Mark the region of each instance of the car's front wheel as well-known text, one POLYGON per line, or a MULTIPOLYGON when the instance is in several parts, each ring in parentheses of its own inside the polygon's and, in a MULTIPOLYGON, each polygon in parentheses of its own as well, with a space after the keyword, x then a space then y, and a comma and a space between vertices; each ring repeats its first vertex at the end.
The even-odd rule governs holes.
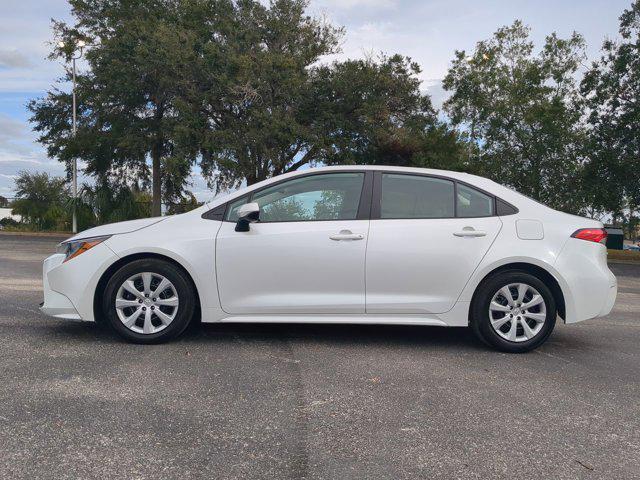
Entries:
POLYGON ((116 271, 108 281, 103 298, 102 306, 104 315, 112 327, 127 340, 138 343, 160 343, 176 337, 186 329, 194 314, 195 295, 190 280, 185 272, 171 263, 160 259, 140 259, 127 264, 116 271))
POLYGON ((493 347, 506 352, 517 353, 526 352, 536 348, 546 341, 554 328, 557 314, 554 298, 548 287, 538 278, 526 272, 520 271, 505 271, 496 274, 483 282, 476 293, 472 306, 471 324, 474 331, 481 340, 493 347))

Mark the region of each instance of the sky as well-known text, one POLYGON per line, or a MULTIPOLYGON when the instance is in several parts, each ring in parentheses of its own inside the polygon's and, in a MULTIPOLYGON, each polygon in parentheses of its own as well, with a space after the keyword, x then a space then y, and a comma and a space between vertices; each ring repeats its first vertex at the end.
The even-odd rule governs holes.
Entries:
MULTIPOLYGON (((434 105, 439 108, 447 95, 440 85, 456 50, 472 51, 477 41, 489 38, 496 29, 519 18, 532 28, 532 38, 537 46, 541 45, 546 35, 554 31, 565 37, 576 31, 586 37, 588 61, 597 59, 603 39, 617 37, 618 17, 631 4, 631 0, 311 0, 309 13, 324 17, 334 24, 345 27, 346 33, 341 46, 341 53, 325 60, 355 58, 382 53, 390 54, 399 53, 410 57, 422 66, 422 89, 431 95, 434 105)), ((30 99, 43 97, 63 72, 63 64, 46 60, 52 39, 51 20, 71 20, 70 10, 65 0, 0 0, 0 195, 12 197, 15 174, 22 170, 48 172, 54 175, 64 175, 64 165, 48 157, 28 122, 29 115, 25 106, 30 99)), ((198 173, 194 171, 192 190, 200 200, 208 200, 214 196, 198 173)))

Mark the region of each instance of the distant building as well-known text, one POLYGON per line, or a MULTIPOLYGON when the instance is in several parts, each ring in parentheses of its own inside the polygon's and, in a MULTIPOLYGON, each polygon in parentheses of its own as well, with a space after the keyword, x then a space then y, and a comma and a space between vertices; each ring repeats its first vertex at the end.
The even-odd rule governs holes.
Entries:
POLYGON ((0 208, 0 220, 6 218, 11 218, 19 223, 22 219, 20 215, 14 215, 11 213, 12 209, 10 208, 0 208))

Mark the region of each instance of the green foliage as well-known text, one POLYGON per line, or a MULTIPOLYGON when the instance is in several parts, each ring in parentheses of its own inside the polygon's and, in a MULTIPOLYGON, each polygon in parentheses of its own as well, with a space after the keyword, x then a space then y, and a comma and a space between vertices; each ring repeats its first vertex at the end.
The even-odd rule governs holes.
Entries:
POLYGON ((581 87, 585 102, 590 111, 588 122, 590 127, 589 148, 591 155, 585 168, 584 189, 594 210, 612 212, 613 218, 631 224, 635 223, 634 216, 640 207, 640 3, 636 0, 620 17, 620 41, 606 40, 602 47, 602 55, 599 61, 594 62, 582 81, 581 87))
MULTIPOLYGON (((188 189, 192 166, 199 165, 210 186, 220 191, 255 182, 305 166, 320 164, 367 164, 411 166, 467 171, 485 175, 555 208, 599 217, 607 213, 632 228, 640 205, 640 2, 636 0, 620 17, 620 41, 605 41, 601 59, 593 64, 578 89, 576 78, 584 53, 584 40, 576 33, 565 39, 551 33, 537 52, 527 29, 520 20, 497 30, 491 38, 479 42, 473 52, 457 51, 443 86, 452 93, 444 108, 452 123, 444 122, 420 88, 420 66, 401 54, 321 64, 323 56, 337 52, 344 30, 307 14, 308 0, 132 0, 71 0, 73 23, 54 22, 54 35, 66 44, 53 50, 51 58, 69 61, 79 38, 93 45, 84 51, 87 69, 78 74, 78 134, 71 135, 71 94, 54 86, 44 98, 30 102, 31 119, 49 155, 66 163, 69 175, 73 159, 82 159, 96 186, 85 186, 76 206, 81 226, 160 214, 161 199, 168 205, 168 213, 186 212, 199 204, 188 189)), ((71 201, 61 179, 41 179, 40 184, 58 181, 62 194, 46 208, 27 195, 14 205, 38 229, 68 224, 71 201)), ((302 217, 305 206, 292 202, 276 206, 292 217, 302 217)), ((70 82, 70 70, 61 81, 70 82)), ((324 206, 331 215, 331 201, 324 206)))
POLYGON ((281 221, 299 221, 309 219, 311 218, 311 214, 305 207, 302 202, 293 196, 291 197, 279 199, 268 204, 261 209, 261 219, 265 221, 270 221, 274 220, 281 221))
POLYGON ((9 205, 9 200, 5 197, 0 195, 0 208, 7 208, 9 205))
POLYGON ((201 206, 204 202, 198 202, 194 195, 190 192, 187 193, 180 201, 176 203, 172 203, 168 204, 167 209, 167 214, 171 215, 185 213, 201 206))
POLYGON ((491 39, 479 42, 471 57, 459 50, 442 85, 453 93, 444 106, 454 123, 461 126, 467 131, 476 151, 472 167, 501 183, 508 185, 552 207, 576 213, 583 206, 579 195, 567 195, 567 189, 574 189, 580 180, 580 166, 584 156, 582 146, 585 134, 580 122, 582 113, 574 78, 584 54, 584 43, 582 37, 575 33, 568 39, 559 39, 555 33, 548 36, 541 51, 536 54, 529 38, 529 29, 518 20, 510 26, 498 29, 491 39))
MULTIPOLYGON (((26 225, 37 230, 48 230, 69 231, 71 224, 71 215, 74 203, 64 178, 51 177, 46 173, 37 173, 21 172, 16 180, 16 199, 13 203, 12 213, 21 216, 26 225)), ((151 196, 145 191, 114 185, 102 184, 94 186, 85 185, 80 189, 76 207, 79 231, 97 225, 151 216, 151 196)))
POLYGON ((85 219, 87 223, 103 224, 148 217, 151 216, 152 199, 149 193, 138 189, 123 188, 116 185, 104 184, 94 186, 84 185, 80 191, 79 210, 79 219, 85 219))
POLYGON ((313 214, 312 218, 319 219, 339 219, 343 203, 344 203, 344 192, 333 190, 323 190, 321 193, 321 197, 313 206, 313 214))
POLYGON ((77 137, 70 135, 71 95, 54 87, 43 99, 31 101, 32 121, 50 155, 70 165, 74 158, 82 158, 86 164, 85 173, 96 177, 96 182, 131 186, 139 181, 153 187, 154 214, 159 214, 160 189, 165 203, 178 205, 189 195, 185 189, 192 166, 198 162, 211 187, 221 190, 252 183, 311 164, 368 163, 466 168, 459 136, 438 119, 428 96, 420 92, 419 66, 401 55, 319 65, 321 56, 337 52, 343 30, 306 13, 307 0, 273 0, 268 6, 257 0, 149 0, 108 2, 104 0, 70 0, 75 23, 54 23, 55 37, 65 40, 65 47, 53 50, 52 58, 69 59, 78 37, 94 44, 85 53, 88 69, 78 75, 79 120, 77 137))
POLYGON ((419 66, 406 57, 395 55, 390 57, 382 56, 377 59, 349 60, 329 66, 319 67, 315 73, 314 82, 316 110, 312 115, 324 130, 314 150, 317 160, 327 164, 374 164, 459 169, 465 169, 465 147, 459 135, 438 119, 429 97, 420 91, 419 66))
POLYGON ((70 211, 65 208, 69 200, 69 194, 65 180, 61 178, 51 177, 46 173, 33 173, 21 171, 15 181, 15 191, 16 198, 12 206, 12 214, 21 216, 23 222, 38 230, 54 229, 63 231, 68 229, 70 222, 70 211))
POLYGON ((320 56, 335 52, 342 32, 322 20, 305 15, 307 0, 277 0, 266 6, 256 0, 247 0, 240 2, 230 2, 225 10, 215 3, 203 3, 196 17, 199 35, 202 40, 202 59, 195 67, 199 88, 186 102, 192 114, 192 126, 201 148, 203 173, 209 178, 211 186, 221 190, 234 187, 245 181, 249 184, 295 169, 318 158, 316 150, 325 133, 316 115, 323 106, 314 95, 312 81, 314 66, 320 56), (202 25, 200 18, 220 19, 221 12, 224 19, 202 25))
MULTIPOLYGON (((71 103, 70 94, 56 89, 51 90, 45 98, 29 103, 36 132, 41 132, 40 141, 46 145, 50 156, 56 157, 69 165, 74 158, 82 158, 87 164, 85 173, 95 176, 102 183, 117 180, 121 186, 141 179, 147 183, 152 179, 154 194, 153 212, 160 215, 161 170, 173 178, 165 180, 165 200, 174 200, 180 196, 194 158, 193 151, 182 150, 176 139, 182 123, 175 104, 183 86, 183 72, 188 71, 196 53, 193 36, 181 26, 181 2, 150 0, 111 2, 100 0, 70 0, 76 24, 54 23, 55 37, 65 40, 67 46, 55 49, 51 57, 68 59, 76 39, 81 38, 94 44, 85 53, 88 70, 78 75, 79 120, 77 137, 70 135, 71 103)), ((71 79, 68 71, 65 81, 71 79)))
POLYGON ((16 229, 19 228, 20 224, 19 222, 10 217, 0 218, 0 226, 4 228, 12 229, 16 229))

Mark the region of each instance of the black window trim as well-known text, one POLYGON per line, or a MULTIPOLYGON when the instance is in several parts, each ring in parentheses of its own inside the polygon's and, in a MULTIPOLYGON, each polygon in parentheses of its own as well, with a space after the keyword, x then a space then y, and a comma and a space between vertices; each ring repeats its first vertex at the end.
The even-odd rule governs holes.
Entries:
MULTIPOLYGON (((310 172, 281 180, 232 199, 202 214, 203 219, 213 220, 236 223, 226 219, 228 209, 230 204, 242 198, 246 198, 249 203, 254 195, 264 190, 288 181, 311 176, 338 173, 364 173, 364 179, 357 214, 355 220, 422 220, 487 218, 506 215, 497 215, 497 204, 498 200, 510 207, 513 211, 507 215, 519 214, 518 208, 501 198, 483 189, 464 181, 442 175, 413 172, 386 170, 366 170, 354 168, 342 170, 310 172), (381 219, 382 174, 419 176, 444 180, 454 182, 454 217, 414 217, 381 219), (459 217, 457 210, 457 194, 458 184, 474 189, 492 198, 492 215, 469 217, 459 217)), ((316 222, 331 221, 353 221, 351 220, 341 220, 327 219, 325 220, 295 220, 266 222, 273 223, 316 222)))

